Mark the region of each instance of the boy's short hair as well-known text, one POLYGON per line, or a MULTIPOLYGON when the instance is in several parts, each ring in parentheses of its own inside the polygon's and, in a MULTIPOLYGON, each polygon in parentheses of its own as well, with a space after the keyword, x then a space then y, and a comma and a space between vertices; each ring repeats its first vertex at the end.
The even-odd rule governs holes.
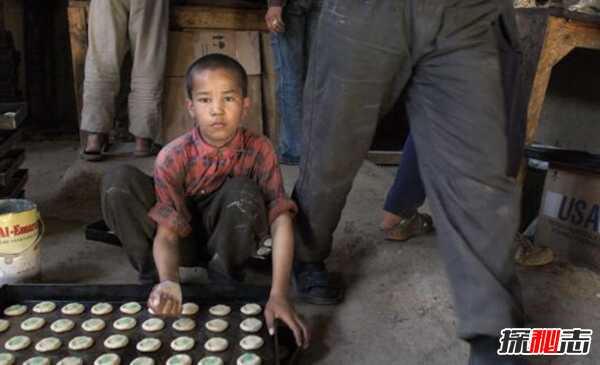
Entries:
POLYGON ((233 74, 237 80, 242 92, 243 97, 247 97, 247 91, 248 77, 246 71, 238 61, 224 54, 212 53, 199 58, 188 67, 185 78, 186 84, 187 95, 190 100, 192 99, 193 85, 193 79, 195 74, 208 70, 222 69, 233 74))

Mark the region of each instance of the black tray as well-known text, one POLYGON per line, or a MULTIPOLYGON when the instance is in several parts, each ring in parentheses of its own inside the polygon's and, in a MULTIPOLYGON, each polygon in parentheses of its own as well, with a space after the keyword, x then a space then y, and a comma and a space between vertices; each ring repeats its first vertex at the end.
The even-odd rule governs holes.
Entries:
POLYGON ((86 240, 96 241, 106 243, 112 245, 118 246, 122 246, 122 244, 118 237, 113 233, 103 220, 102 220, 86 225, 85 232, 85 236, 86 240))
MULTIPOLYGON (((101 353, 114 352, 121 356, 121 364, 126 365, 139 356, 149 356, 156 360, 157 365, 164 364, 169 357, 178 352, 170 350, 170 341, 179 336, 189 336, 197 340, 193 350, 182 352, 191 356, 194 364, 208 354, 203 347, 205 341, 210 337, 220 336, 229 339, 229 350, 215 355, 221 357, 227 365, 236 364, 236 359, 244 351, 238 346, 239 341, 244 335, 239 329, 239 323, 244 317, 238 309, 247 302, 256 302, 264 306, 269 291, 267 287, 247 286, 183 286, 184 302, 196 302, 200 307, 200 311, 192 317, 196 322, 196 329, 189 332, 177 332, 170 327, 177 318, 163 318, 166 327, 158 333, 144 332, 141 327, 143 321, 153 316, 145 309, 145 301, 152 287, 151 285, 90 285, 86 286, 66 284, 53 285, 24 284, 0 286, 0 317, 7 319, 11 322, 10 328, 0 335, 0 345, 4 351, 4 343, 13 336, 23 334, 31 338, 32 343, 27 349, 13 352, 17 365, 34 356, 47 356, 53 365, 65 356, 81 356, 85 365, 91 365, 101 353), (215 317, 208 314, 208 308, 215 304, 227 304, 233 309, 226 319, 229 323, 229 328, 221 334, 213 334, 204 329, 204 322, 215 317), (121 304, 130 301, 137 301, 144 307, 142 311, 132 316, 136 318, 137 324, 134 329, 127 331, 117 331, 112 327, 113 321, 125 315, 118 310, 121 304), (35 343, 43 338, 52 336, 60 338, 62 342, 61 348, 53 352, 42 354, 35 351, 35 343), (153 337, 161 339, 162 346, 156 353, 144 354, 137 351, 135 346, 143 337, 153 337), (67 348, 70 339, 80 335, 85 335, 94 338, 94 344, 88 351, 72 351, 67 348), (129 343, 124 349, 108 350, 102 344, 108 336, 117 333, 124 334, 129 337, 129 343), (39 331, 29 332, 21 331, 20 324, 24 319, 34 315, 45 318, 47 323, 39 331), (61 334, 56 334, 50 330, 50 324, 59 317, 72 319, 76 324, 74 330, 61 334), (106 328, 99 332, 84 332, 81 328, 82 322, 92 317, 101 318, 106 322, 106 328), (75 301, 84 304, 86 311, 79 316, 66 316, 59 311, 63 304, 75 301), (17 317, 6 317, 3 313, 4 307, 21 302, 29 307, 27 313, 17 317), (58 306, 53 312, 46 314, 34 314, 31 309, 36 303, 45 300, 54 301, 58 306), (103 316, 95 316, 90 313, 91 306, 99 301, 112 303, 114 312, 103 316)), ((262 358, 265 365, 294 365, 298 356, 298 348, 295 344, 293 334, 285 327, 278 325, 275 336, 268 336, 266 324, 258 334, 265 340, 265 346, 255 352, 262 358)))
POLYGON ((5 199, 18 198, 21 194, 28 179, 28 169, 18 169, 13 175, 10 180, 8 185, 4 186, 0 186, 0 199, 5 199))
POLYGON ((4 156, 12 149, 14 149, 17 144, 21 139, 23 134, 23 129, 9 130, 0 130, 0 157, 4 156))
POLYGON ((0 185, 5 186, 10 184, 12 178, 24 161, 25 159, 25 153, 24 149, 15 149, 9 151, 6 155, 0 158, 0 185))
POLYGON ((568 165, 574 168, 592 171, 600 172, 600 155, 591 153, 584 151, 573 150, 543 146, 537 146, 531 145, 525 147, 525 155, 526 157, 549 162, 549 163, 554 164, 568 165))

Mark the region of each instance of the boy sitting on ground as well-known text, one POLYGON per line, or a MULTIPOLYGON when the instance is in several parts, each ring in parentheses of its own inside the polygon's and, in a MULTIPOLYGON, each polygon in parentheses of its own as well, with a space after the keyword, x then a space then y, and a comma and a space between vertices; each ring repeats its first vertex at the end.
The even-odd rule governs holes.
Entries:
POLYGON ((274 149, 266 137, 255 135, 239 126, 250 110, 251 101, 247 94, 247 75, 242 66, 235 60, 225 55, 211 54, 198 59, 189 68, 186 75, 187 108, 196 125, 192 130, 165 146, 156 159, 153 179, 131 166, 121 167, 104 176, 102 188, 102 208, 106 223, 120 239, 142 282, 160 282, 153 288, 148 301, 149 308, 160 315, 180 315, 182 296, 179 281, 179 266, 206 265, 211 281, 220 283, 242 281, 244 265, 270 233, 273 241, 273 273, 271 293, 265 311, 267 326, 272 334, 274 318, 280 319, 292 329, 299 345, 308 346, 308 331, 287 297, 294 248, 292 218, 297 210, 296 204, 285 195, 281 173, 274 149))

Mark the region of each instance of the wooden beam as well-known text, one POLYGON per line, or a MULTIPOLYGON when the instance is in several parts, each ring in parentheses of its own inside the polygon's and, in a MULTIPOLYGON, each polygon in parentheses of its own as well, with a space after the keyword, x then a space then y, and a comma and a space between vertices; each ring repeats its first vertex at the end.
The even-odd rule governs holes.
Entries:
POLYGON ((170 18, 170 28, 174 30, 189 29, 218 29, 248 31, 268 31, 264 19, 265 11, 261 9, 244 9, 198 6, 177 6, 171 9, 170 18))
MULTIPOLYGON (((173 6, 170 11, 170 30, 195 29, 210 29, 229 30, 252 31, 268 31, 264 19, 265 13, 265 9, 257 8, 239 8, 223 6, 173 6)), ((68 3, 70 8, 82 8, 87 10, 89 6, 89 1, 72 0, 68 3)))
POLYGON ((86 8, 86 10, 89 6, 89 1, 82 1, 72 0, 70 1, 69 2, 69 7, 75 7, 86 8))
POLYGON ((402 151, 392 151, 376 150, 372 150, 368 152, 367 159, 368 160, 378 165, 398 165, 400 162, 402 154, 402 151))

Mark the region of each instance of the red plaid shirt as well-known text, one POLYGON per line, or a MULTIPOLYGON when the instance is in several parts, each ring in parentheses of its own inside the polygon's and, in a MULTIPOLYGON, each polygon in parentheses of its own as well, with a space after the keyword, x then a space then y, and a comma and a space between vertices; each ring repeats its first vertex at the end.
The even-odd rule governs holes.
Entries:
POLYGON ((191 234, 191 214, 186 205, 186 197, 207 195, 219 189, 228 177, 233 176, 247 177, 255 181, 262 191, 268 211, 270 224, 282 213, 288 212, 293 216, 297 211, 297 207, 293 201, 287 197, 284 190, 282 176, 274 149, 270 141, 265 136, 257 136, 242 128, 228 144, 220 148, 212 146, 204 141, 198 129, 194 129, 171 142, 161 150, 155 162, 154 177, 157 202, 147 215, 158 224, 165 226, 177 232, 181 238, 191 234))

